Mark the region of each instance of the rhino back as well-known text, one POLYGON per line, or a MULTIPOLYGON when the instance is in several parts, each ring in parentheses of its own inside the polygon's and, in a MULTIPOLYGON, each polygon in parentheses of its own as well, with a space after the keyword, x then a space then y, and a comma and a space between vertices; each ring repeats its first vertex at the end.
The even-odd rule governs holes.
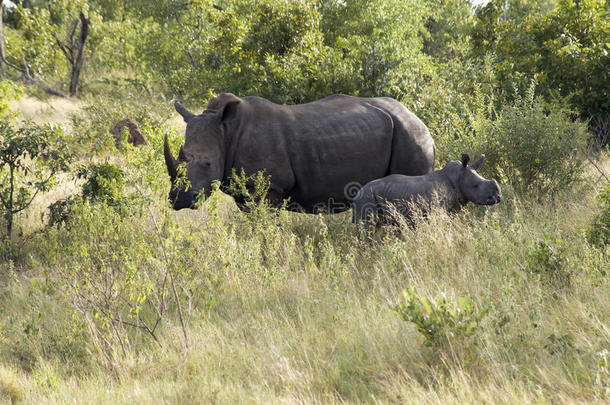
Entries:
POLYGON ((426 174, 433 170, 435 158, 435 145, 427 127, 421 120, 401 103, 396 100, 384 97, 370 99, 370 103, 382 109, 392 116, 394 127, 394 131, 392 143, 392 150, 391 161, 389 169, 389 174, 402 174, 412 176, 426 174))
POLYGON ((330 198, 339 203, 348 203, 344 189, 349 182, 364 183, 387 174, 391 156, 393 123, 392 119, 386 112, 367 103, 367 99, 345 96, 332 96, 312 103, 290 106, 281 106, 256 97, 246 97, 239 129, 239 139, 235 155, 235 167, 243 167, 248 173, 263 169, 272 177, 272 182, 283 194, 309 210, 316 204, 327 203, 330 198))

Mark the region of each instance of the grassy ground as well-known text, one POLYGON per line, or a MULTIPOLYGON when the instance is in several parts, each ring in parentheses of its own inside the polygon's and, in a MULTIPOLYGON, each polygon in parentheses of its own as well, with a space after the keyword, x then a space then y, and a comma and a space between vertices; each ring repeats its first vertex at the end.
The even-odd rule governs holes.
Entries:
POLYGON ((173 212, 164 204, 167 183, 161 162, 152 163, 138 156, 160 157, 160 136, 153 144, 116 160, 127 171, 134 204, 125 214, 105 205, 82 205, 68 227, 41 229, 26 236, 16 260, 0 266, 0 401, 19 403, 269 403, 363 403, 607 403, 610 399, 610 268, 607 249, 590 246, 584 235, 600 205, 595 196, 602 184, 592 182, 548 200, 514 196, 506 186, 502 204, 488 208, 470 207, 454 218, 438 213, 414 230, 377 235, 372 243, 359 241, 346 213, 330 217, 267 212, 239 213, 228 196, 216 196, 198 211, 173 212), (460 333, 446 310, 441 328, 432 333, 436 344, 392 311, 408 286, 421 298, 452 303, 470 296, 474 313, 485 314, 469 333, 460 333), (160 324, 151 335, 142 328, 155 322, 157 308, 163 308, 160 324))
POLYGON ((52 97, 46 100, 41 100, 37 98, 29 96, 24 96, 17 100, 14 100, 9 103, 9 106, 12 111, 17 111, 23 119, 33 121, 39 124, 43 124, 47 122, 51 122, 64 125, 69 127, 72 124, 71 115, 82 110, 83 103, 74 99, 65 99, 52 97))

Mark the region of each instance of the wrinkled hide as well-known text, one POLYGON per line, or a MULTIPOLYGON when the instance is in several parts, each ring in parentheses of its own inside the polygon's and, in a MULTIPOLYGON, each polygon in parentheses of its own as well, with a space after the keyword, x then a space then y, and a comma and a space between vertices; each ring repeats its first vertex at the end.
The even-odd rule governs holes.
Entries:
POLYGON ((484 155, 468 167, 469 157, 465 153, 460 161, 450 161, 443 169, 419 176, 391 175, 368 183, 359 191, 353 203, 353 223, 364 222, 367 229, 374 223, 380 224, 389 223, 395 223, 395 215, 402 215, 409 224, 413 224, 413 217, 415 213, 426 215, 433 206, 438 206, 452 212, 457 211, 469 202, 481 205, 489 205, 498 203, 501 198, 501 191, 496 181, 484 179, 475 171, 481 167, 484 160, 484 155))
MULTIPOLYGON (((194 208, 197 194, 208 196, 213 182, 218 181, 226 187, 233 168, 239 172, 243 169, 247 176, 263 171, 270 179, 269 200, 274 205, 280 205, 284 199, 290 199, 289 209, 306 212, 328 211, 339 212, 348 209, 355 194, 348 190, 352 184, 360 185, 380 177, 395 173, 419 175, 431 172, 434 162, 434 143, 425 125, 399 102, 388 98, 363 98, 335 95, 309 104, 282 106, 258 97, 239 97, 226 93, 211 100, 206 110, 196 116, 179 103, 174 106, 187 122, 185 141, 176 160, 166 147, 165 160, 173 186, 170 192, 170 201, 175 209, 194 208), (176 168, 181 164, 185 165, 189 188, 175 186, 176 168)), ((234 196, 239 205, 239 196, 234 196)))

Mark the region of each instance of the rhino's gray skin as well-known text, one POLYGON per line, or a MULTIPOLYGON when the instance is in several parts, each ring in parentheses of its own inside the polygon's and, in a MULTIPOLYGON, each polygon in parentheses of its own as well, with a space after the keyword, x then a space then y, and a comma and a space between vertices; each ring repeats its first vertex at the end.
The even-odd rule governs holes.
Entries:
POLYGON ((373 223, 380 224, 395 223, 394 215, 399 214, 405 217, 408 224, 413 225, 413 216, 415 210, 424 215, 429 212, 433 205, 437 205, 451 212, 457 211, 470 201, 482 205, 489 205, 498 203, 501 198, 501 192, 496 180, 486 180, 475 171, 482 166, 484 159, 484 154, 471 165, 467 166, 470 159, 467 154, 462 154, 462 162, 450 161, 443 169, 419 176, 392 175, 369 182, 358 193, 353 202, 353 223, 364 222, 365 228, 369 230, 373 223))
POLYGON ((273 205, 280 205, 284 199, 290 198, 292 209, 312 213, 324 208, 337 212, 350 208, 350 196, 345 191, 347 185, 355 183, 363 184, 377 178, 396 173, 418 175, 430 172, 433 168, 435 152, 434 143, 425 125, 412 113, 397 101, 389 98, 365 98, 337 95, 307 104, 283 106, 258 97, 237 97, 229 93, 224 93, 210 101, 206 110, 196 116, 176 101, 175 107, 187 123, 185 142, 176 160, 165 143, 165 160, 172 183, 170 199, 174 209, 194 208, 197 194, 203 189, 204 195, 208 196, 212 182, 217 180, 226 185, 233 169, 244 170, 247 176, 263 170, 270 178, 269 199, 273 205), (186 190, 175 186, 176 166, 186 161, 186 176, 192 186, 186 190))

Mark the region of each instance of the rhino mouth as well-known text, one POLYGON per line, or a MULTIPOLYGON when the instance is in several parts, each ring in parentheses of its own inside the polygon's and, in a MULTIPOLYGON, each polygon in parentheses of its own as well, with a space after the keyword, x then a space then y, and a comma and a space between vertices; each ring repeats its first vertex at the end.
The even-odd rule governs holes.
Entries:
POLYGON ((171 205, 174 210, 180 210, 185 208, 196 209, 197 207, 197 201, 196 194, 191 191, 186 191, 174 189, 170 190, 169 200, 171 205))
POLYGON ((501 195, 500 193, 496 193, 496 194, 489 196, 485 202, 485 205, 493 205, 499 203, 501 200, 501 195))

